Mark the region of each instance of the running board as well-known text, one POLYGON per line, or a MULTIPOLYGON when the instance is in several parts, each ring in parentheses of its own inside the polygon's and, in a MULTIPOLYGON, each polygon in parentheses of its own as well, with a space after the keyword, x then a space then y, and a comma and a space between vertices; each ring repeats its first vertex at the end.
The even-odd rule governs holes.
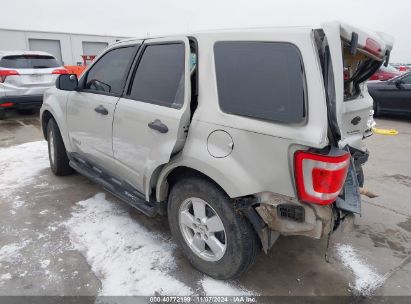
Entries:
POLYGON ((96 183, 101 185, 106 190, 118 198, 124 201, 133 207, 137 209, 149 217, 153 217, 160 213, 161 213, 158 202, 147 202, 143 194, 139 192, 131 186, 109 175, 102 170, 75 156, 69 155, 70 160, 69 165, 76 171, 96 183))

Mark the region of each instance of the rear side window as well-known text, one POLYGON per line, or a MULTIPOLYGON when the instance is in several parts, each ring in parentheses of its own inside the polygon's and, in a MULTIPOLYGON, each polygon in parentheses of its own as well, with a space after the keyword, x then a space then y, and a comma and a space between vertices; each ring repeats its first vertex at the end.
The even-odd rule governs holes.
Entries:
POLYGON ((406 76, 401 79, 403 83, 404 84, 411 84, 411 74, 410 74, 406 76))
POLYGON ((53 68, 61 66, 58 61, 54 57, 50 56, 28 55, 14 55, 12 56, 7 56, 3 57, 0 61, 0 67, 6 68, 21 69, 32 69, 53 68))
POLYGON ((267 42, 246 42, 234 41, 232 42, 217 42, 214 47, 218 93, 220 108, 227 113, 272 121, 288 123, 296 123, 301 121, 305 116, 304 95, 304 82, 303 67, 300 53, 296 46, 287 43, 267 42))
POLYGON ((173 108, 181 108, 184 101, 184 82, 185 60, 185 46, 181 43, 175 43, 171 44, 153 44, 146 47, 143 54, 134 77, 130 93, 130 97, 138 101, 143 101, 173 108))
POLYGON ((114 94, 118 95, 122 93, 125 82, 125 79, 135 52, 136 46, 132 46, 130 47, 124 47, 115 49, 108 52, 101 57, 91 68, 88 72, 84 89, 91 91, 114 94))

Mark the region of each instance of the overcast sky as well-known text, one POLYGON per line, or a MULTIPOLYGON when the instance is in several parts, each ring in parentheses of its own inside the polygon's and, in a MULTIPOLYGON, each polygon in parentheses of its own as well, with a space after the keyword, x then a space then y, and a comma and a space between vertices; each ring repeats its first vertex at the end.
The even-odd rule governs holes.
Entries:
POLYGON ((161 34, 217 28, 289 25, 318 25, 323 21, 339 20, 359 26, 386 32, 396 37, 391 62, 411 62, 411 1, 407 0, 398 1, 376 0, 260 0, 97 0, 0 0, 2 13, 0 19, 0 28, 7 28, 84 33, 125 36, 141 36, 161 34))

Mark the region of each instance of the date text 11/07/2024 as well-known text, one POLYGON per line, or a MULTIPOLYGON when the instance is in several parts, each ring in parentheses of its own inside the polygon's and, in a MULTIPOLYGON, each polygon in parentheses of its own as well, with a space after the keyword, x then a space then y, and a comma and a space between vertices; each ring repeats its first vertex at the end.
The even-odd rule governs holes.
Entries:
POLYGON ((149 299, 150 303, 258 303, 257 298, 252 296, 154 296, 149 299))

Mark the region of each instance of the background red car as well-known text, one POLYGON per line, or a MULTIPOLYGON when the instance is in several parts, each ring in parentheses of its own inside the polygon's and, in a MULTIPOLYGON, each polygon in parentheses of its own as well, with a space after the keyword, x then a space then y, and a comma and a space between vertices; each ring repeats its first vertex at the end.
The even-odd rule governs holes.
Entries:
POLYGON ((400 71, 393 67, 394 66, 389 65, 386 67, 383 65, 377 72, 370 77, 370 80, 379 80, 384 81, 389 80, 393 78, 402 74, 400 71))

